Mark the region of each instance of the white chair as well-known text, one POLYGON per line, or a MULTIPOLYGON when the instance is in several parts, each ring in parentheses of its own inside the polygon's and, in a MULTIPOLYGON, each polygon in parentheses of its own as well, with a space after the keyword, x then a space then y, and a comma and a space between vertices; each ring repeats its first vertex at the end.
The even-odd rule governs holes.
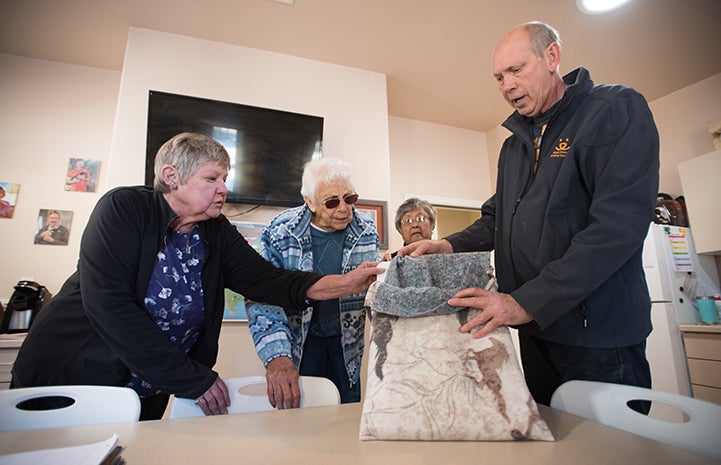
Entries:
POLYGON ((640 387, 598 382, 573 380, 563 384, 553 393, 551 407, 593 420, 597 422, 678 447, 721 461, 721 406, 694 398, 640 387), (689 420, 684 422, 666 421, 641 414, 628 407, 627 402, 632 400, 644 400, 666 404, 684 411, 689 420))
MULTIPOLYGON (((274 410, 265 393, 266 380, 264 376, 250 376, 224 379, 232 399, 228 414, 255 412, 274 410), (263 395, 250 395, 241 393, 239 389, 255 385, 263 385, 263 395)), ((299 383, 301 394, 301 408, 306 407, 329 405, 336 405, 340 403, 340 395, 335 385, 330 380, 320 377, 300 376, 299 383)), ((204 416, 202 410, 196 405, 192 399, 178 398, 173 398, 168 418, 178 418, 204 416)))
POLYGON ((0 390, 0 432, 110 423, 138 421, 140 413, 140 401, 135 391, 129 388, 123 387, 84 385, 74 385, 70 386, 48 386, 0 390), (22 403, 29 400, 49 397, 60 398, 63 404, 71 404, 64 407, 48 410, 24 410, 22 403))

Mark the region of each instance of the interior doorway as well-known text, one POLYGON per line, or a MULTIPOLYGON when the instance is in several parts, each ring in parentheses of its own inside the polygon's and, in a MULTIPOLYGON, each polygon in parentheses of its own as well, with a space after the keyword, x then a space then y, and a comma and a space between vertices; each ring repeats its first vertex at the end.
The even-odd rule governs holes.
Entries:
POLYGON ((446 237, 451 234, 462 230, 474 222, 479 218, 481 213, 480 209, 453 207, 434 205, 436 212, 436 225, 433 236, 434 239, 446 237))

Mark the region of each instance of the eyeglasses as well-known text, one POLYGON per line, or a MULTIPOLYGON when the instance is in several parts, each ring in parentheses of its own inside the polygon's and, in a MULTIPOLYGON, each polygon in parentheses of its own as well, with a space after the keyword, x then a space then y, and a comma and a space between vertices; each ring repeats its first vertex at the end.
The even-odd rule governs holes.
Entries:
MULTIPOLYGON (((331 209, 335 209, 340 205, 341 199, 336 197, 327 200, 323 202, 326 208, 331 209)), ((352 205, 358 201, 359 195, 357 194, 351 194, 343 197, 343 201, 348 205, 352 205)))
POLYGON ((415 223, 425 223, 429 221, 429 218, 426 217, 422 215, 421 215, 414 218, 404 218, 401 220, 401 224, 407 225, 411 225, 415 223))

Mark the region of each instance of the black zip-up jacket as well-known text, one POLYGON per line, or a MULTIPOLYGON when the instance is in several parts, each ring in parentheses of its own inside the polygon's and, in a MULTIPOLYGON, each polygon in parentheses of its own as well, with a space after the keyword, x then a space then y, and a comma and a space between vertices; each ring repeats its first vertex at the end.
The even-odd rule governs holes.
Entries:
POLYGON ((72 384, 125 386, 130 379, 130 370, 166 393, 188 398, 197 398, 209 388, 218 376, 211 369, 215 364, 224 306, 224 288, 229 288, 251 299, 291 308, 306 308, 306 290, 322 276, 314 274, 276 269, 253 249, 224 216, 200 222, 199 227, 206 254, 202 275, 205 312, 204 326, 197 342, 187 354, 171 342, 150 317, 144 307, 144 299, 158 252, 163 246, 170 224, 177 218, 162 194, 146 187, 123 187, 110 191, 99 200, 83 233, 77 270, 64 284, 60 291, 37 316, 21 348, 13 368, 13 384, 17 387, 72 384))
POLYGON ((513 134, 504 142, 499 159, 496 193, 482 206, 482 217, 465 230, 447 237, 456 252, 495 250, 495 262, 500 292, 509 293, 534 318, 533 322, 520 326, 519 330, 545 340, 575 346, 604 348, 628 346, 642 342, 651 331, 650 300, 642 264, 642 247, 652 218, 658 186, 659 166, 659 137, 651 112, 643 96, 628 87, 616 85, 594 85, 587 70, 579 68, 563 77, 568 87, 543 136, 537 173, 533 174, 534 152, 531 119, 515 112, 503 123, 513 134))

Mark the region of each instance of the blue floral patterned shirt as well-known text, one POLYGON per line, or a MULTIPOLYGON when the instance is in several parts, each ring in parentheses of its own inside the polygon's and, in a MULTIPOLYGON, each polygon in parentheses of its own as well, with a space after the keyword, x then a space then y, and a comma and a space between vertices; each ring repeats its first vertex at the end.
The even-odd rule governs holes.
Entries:
MULTIPOLYGON (((205 258, 205 250, 199 234, 199 229, 197 225, 188 233, 181 233, 171 229, 166 237, 165 247, 158 252, 157 259, 148 288, 145 300, 145 307, 149 315, 162 331, 166 333, 170 341, 187 353, 197 340, 204 322, 204 308, 201 272, 205 258)), ((159 394, 159 389, 141 378, 133 372, 128 386, 135 390, 141 398, 159 394)))

